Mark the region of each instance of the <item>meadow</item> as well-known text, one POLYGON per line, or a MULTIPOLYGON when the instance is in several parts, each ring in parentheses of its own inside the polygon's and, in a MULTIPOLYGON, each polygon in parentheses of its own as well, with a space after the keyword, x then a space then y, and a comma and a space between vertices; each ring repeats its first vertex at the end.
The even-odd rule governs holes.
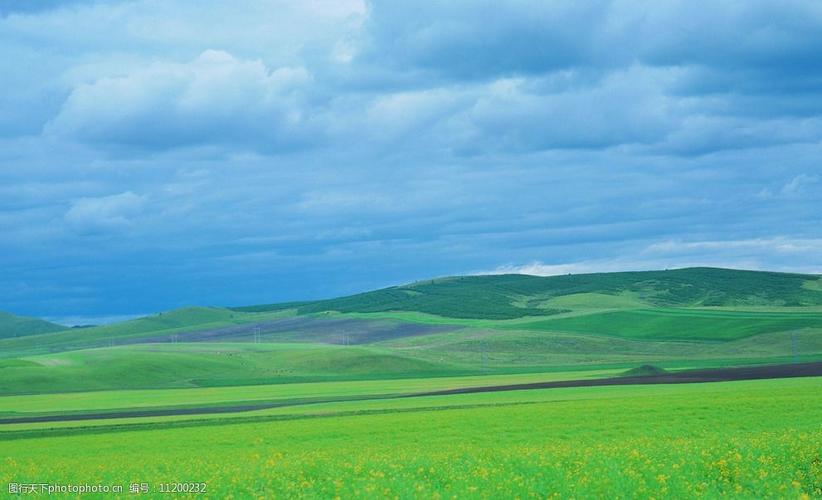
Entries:
POLYGON ((181 423, 167 428, 160 422, 143 427, 77 428, 58 434, 46 428, 24 435, 0 434, 0 449, 4 458, 0 482, 30 482, 123 484, 149 482, 155 494, 162 483, 191 482, 206 483, 210 496, 236 498, 276 496, 317 498, 386 497, 482 498, 489 497, 664 497, 807 498, 822 494, 822 435, 818 420, 822 410, 822 378, 809 378, 675 386, 647 386, 521 391, 362 402, 343 402, 261 412, 254 422, 237 423, 229 419, 181 423))
POLYGON ((657 308, 610 311, 594 314, 529 322, 508 326, 508 328, 586 333, 610 335, 626 338, 656 339, 707 340, 734 340, 772 331, 792 331, 810 328, 822 328, 822 313, 812 312, 790 312, 782 313, 736 310, 706 310, 657 308))
POLYGON ((691 369, 822 361, 822 287, 817 276, 697 268, 670 271, 563 276, 477 276, 436 279, 331 300, 238 307, 191 307, 109 325, 69 328, 37 319, 0 314, 0 483, 104 484, 124 486, 148 484, 150 496, 163 496, 161 489, 179 483, 205 484, 208 496, 220 498, 380 498, 669 497, 804 498, 822 496, 822 377, 682 384, 575 387, 432 395, 436 391, 517 384, 597 380, 641 373, 674 373, 691 369))

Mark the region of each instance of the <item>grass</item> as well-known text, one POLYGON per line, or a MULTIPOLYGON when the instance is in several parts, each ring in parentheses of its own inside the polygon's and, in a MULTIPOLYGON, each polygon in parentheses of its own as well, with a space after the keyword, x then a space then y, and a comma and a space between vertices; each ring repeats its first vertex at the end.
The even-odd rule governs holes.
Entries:
POLYGON ((160 408, 242 403, 256 401, 290 401, 308 396, 326 399, 381 395, 406 394, 464 387, 605 377, 618 374, 616 370, 583 371, 443 377, 300 383, 266 385, 169 389, 96 391, 54 394, 21 395, 0 397, 0 415, 58 414, 62 412, 70 412, 148 408, 160 408))
POLYGON ((0 358, 107 346, 120 342, 138 342, 148 337, 153 337, 157 340, 171 341, 173 335, 199 330, 226 327, 234 325, 263 321, 286 316, 288 312, 279 311, 262 314, 241 313, 222 308, 193 307, 166 312, 147 317, 101 326, 77 329, 70 329, 28 337, 0 339, 0 358))
POLYGON ((0 339, 30 336, 59 331, 68 329, 66 327, 40 319, 18 316, 8 313, 0 311, 0 339))
POLYGON ((621 375, 628 376, 647 376, 662 375, 668 373, 668 371, 662 368, 652 365, 643 365, 626 371, 621 375))
POLYGON ((720 306, 809 306, 822 305, 822 288, 819 276, 709 268, 690 268, 676 270, 587 274, 544 277, 516 275, 470 276, 435 279, 334 299, 303 303, 262 305, 242 309, 255 311, 278 310, 295 306, 298 313, 305 314, 329 311, 366 313, 371 312, 410 311, 446 317, 501 320, 532 316, 546 316, 563 312, 566 306, 572 307, 594 300, 609 308, 636 305, 671 307, 720 306))
POLYGON ((0 436, 0 453, 4 457, 0 483, 27 482, 127 484, 146 481, 156 488, 160 482, 205 481, 210 496, 243 498, 253 496, 302 497, 422 497, 455 496, 459 498, 549 496, 572 497, 680 497, 795 498, 822 494, 822 434, 817 423, 822 406, 822 378, 677 386, 648 386, 570 389, 463 395, 391 401, 345 402, 276 410, 250 423, 234 423, 229 419, 170 427, 145 425, 104 429, 75 429, 62 436, 46 429, 10 439, 0 436), (128 460, 118 459, 128 449, 128 460))
POLYGON ((822 406, 822 379, 791 379, 677 386, 600 387, 408 398, 396 395, 459 387, 650 373, 669 369, 791 361, 795 345, 804 360, 822 359, 822 312, 816 302, 818 283, 805 275, 742 274, 740 284, 722 282, 715 270, 540 278, 507 276, 436 280, 334 302, 301 304, 247 309, 191 308, 115 325, 0 340, 0 420, 9 417, 258 404, 282 406, 233 414, 182 415, 0 425, 0 482, 101 483, 127 485, 132 482, 204 481, 211 496, 346 497, 523 497, 529 495, 571 497, 797 497, 822 494, 822 433, 817 425, 822 406), (189 340, 189 333, 259 323, 265 328, 263 342, 168 342, 173 334, 189 340), (337 345, 343 332, 362 345, 337 345), (707 272, 708 288, 688 285, 707 272), (128 449, 129 461, 117 460, 128 449))
POLYGON ((582 365, 628 363, 632 366, 646 363, 669 362, 682 364, 694 360, 702 360, 714 363, 721 359, 756 360, 766 361, 771 358, 790 357, 795 346, 801 355, 816 356, 822 355, 822 329, 808 329, 761 334, 729 341, 673 340, 662 340, 608 336, 586 333, 559 333, 548 330, 495 329, 460 331, 417 337, 410 337, 378 344, 407 354, 426 359, 443 360, 466 365, 481 365, 483 357, 489 367, 582 365))
POLYGON ((233 308, 188 308, 103 327, 36 332, 30 321, 0 340, 0 418, 261 404, 281 406, 240 413, 136 417, 0 425, 0 482, 104 483, 128 486, 129 482, 205 481, 213 497, 526 497, 797 497, 822 494, 822 433, 817 422, 822 409, 822 378, 663 386, 598 387, 406 398, 397 395, 460 387, 653 373, 663 370, 822 359, 822 282, 817 276, 699 268, 669 271, 563 276, 478 276, 430 280, 334 300, 233 308), (262 343, 251 342, 252 326, 260 327, 262 343))
POLYGON ((794 338, 804 360, 822 359, 822 329, 759 335, 728 342, 662 341, 608 337, 594 335, 494 329, 490 330, 467 330, 399 339, 374 344, 345 346, 314 343, 219 343, 215 342, 142 344, 80 350, 15 358, 0 359, 0 394, 27 394, 128 389, 158 389, 306 383, 310 382, 453 377, 489 374, 539 373, 601 369, 626 369, 642 364, 656 364, 670 368, 775 362, 790 362, 794 338))
MULTIPOLYGON (((445 377, 490 374, 553 372, 592 369, 629 368, 644 364, 656 364, 670 368, 791 361, 794 345, 805 360, 822 359, 822 328, 762 334, 730 341, 660 340, 606 336, 587 333, 557 333, 549 331, 523 330, 516 328, 465 329, 433 334, 405 337, 369 344, 348 346, 318 343, 236 343, 217 342, 137 344, 0 359, 0 394, 28 394, 123 389, 179 388, 279 384, 328 381, 445 377)), ((684 321, 681 316, 671 315, 676 321, 684 321)), ((735 313, 699 313, 711 315, 735 313)), ((603 316, 598 314, 579 318, 603 316)))
POLYGON ((319 344, 261 344, 199 343, 195 344, 149 344, 73 351, 49 355, 32 356, 19 360, 7 360, 0 379, 0 394, 65 392, 87 390, 224 386, 302 382, 319 380, 417 377, 455 375, 479 371, 471 368, 419 359, 377 347, 343 346, 319 344))
POLYGON ((434 280, 326 301, 321 301, 300 306, 296 310, 301 314, 322 312, 330 310, 344 312, 360 312, 411 311, 447 317, 503 320, 527 316, 543 316, 564 312, 560 310, 515 305, 512 303, 517 296, 511 285, 528 278, 517 275, 517 277, 459 277, 434 280))
MULTIPOLYGON (((500 329, 591 334, 641 339, 726 341, 759 334, 822 326, 822 291, 817 276, 701 268, 679 270, 540 277, 516 275, 443 278, 332 300, 230 309, 194 307, 111 325, 0 339, 0 358, 11 358, 144 342, 165 342, 194 333, 280 320, 282 325, 299 318, 314 321, 266 336, 267 341, 341 343, 340 334, 335 333, 334 321, 362 321, 360 330, 369 332, 361 338, 352 335, 355 342, 376 342, 396 340, 380 333, 388 323, 400 329, 415 325, 436 326, 430 331, 409 333, 413 336, 432 337, 432 342, 444 339, 438 330, 465 328, 459 332, 466 346, 484 330, 500 329), (754 311, 728 310, 741 307, 759 309, 754 311)), ((545 352, 520 351, 524 359, 545 352)), ((541 341, 535 338, 522 345, 529 347, 541 341)), ((523 364, 512 357, 511 364, 523 364)))
POLYGON ((604 309, 641 308, 647 308, 648 304, 640 299, 637 294, 629 292, 624 292, 612 295, 600 293, 579 293, 555 297, 545 303, 555 308, 575 310, 604 309))
POLYGON ((734 340, 764 333, 797 330, 807 328, 822 328, 822 313, 787 313, 655 308, 636 310, 614 311, 564 318, 550 319, 504 326, 510 328, 549 331, 571 332, 609 335, 626 338, 649 339, 703 340, 714 341, 734 340))

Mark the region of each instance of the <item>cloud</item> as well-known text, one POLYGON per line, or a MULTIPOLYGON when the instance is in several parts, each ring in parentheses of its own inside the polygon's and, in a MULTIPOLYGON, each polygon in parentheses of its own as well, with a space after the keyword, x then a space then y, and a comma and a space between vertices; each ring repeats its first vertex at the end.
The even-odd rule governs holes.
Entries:
POLYGON ((770 188, 766 187, 761 190, 758 195, 762 200, 782 199, 799 198, 814 192, 814 188, 818 185, 819 177, 816 175, 811 175, 803 173, 795 176, 785 183, 775 192, 770 188))
POLYGON ((102 0, 0 4, 0 74, 4 75, 0 110, 0 287, 30 291, 1 299, 0 309, 55 316, 100 316, 159 310, 187 304, 236 304, 333 296, 427 277, 487 270, 544 274, 711 265, 811 271, 818 262, 820 232, 819 159, 822 155, 821 6, 809 1, 714 2, 607 0, 574 3, 514 1, 389 2, 381 0, 265 0, 215 1, 102 0))
POLYGON ((780 194, 784 196, 797 196, 803 194, 808 189, 809 189, 818 182, 819 177, 815 175, 800 174, 794 177, 780 189, 780 194))
POLYGON ((783 237, 774 237, 770 238, 763 238, 739 240, 724 240, 687 242, 670 240, 653 244, 645 249, 646 254, 685 254, 697 251, 705 251, 714 253, 743 250, 758 253, 765 252, 775 254, 796 254, 818 252, 822 251, 822 239, 795 239, 783 237))
MULTIPOLYGON (((457 154, 497 151, 538 151, 562 148, 591 149, 642 145, 654 153, 690 155, 819 140, 822 136, 821 66, 812 62, 815 35, 822 30, 821 10, 802 1, 775 8, 764 1, 696 9, 684 1, 661 2, 640 10, 629 0, 602 0, 581 4, 535 4, 531 2, 417 2, 412 6, 380 1, 273 3, 249 0, 245 9, 230 11, 212 2, 194 9, 184 3, 165 2, 160 10, 150 2, 81 3, 73 9, 46 12, 7 22, 9 33, 46 44, 74 45, 74 59, 59 59, 64 88, 25 90, 12 88, 4 114, 0 114, 0 132, 16 123, 41 121, 48 135, 132 154, 207 146, 215 151, 282 153, 320 148, 359 149, 359 141, 373 141, 379 150, 431 148, 457 154), (706 26, 724 26, 719 36, 700 36, 706 26), (105 41, 112 53, 86 53, 105 41), (66 38, 59 27, 67 24, 78 27, 66 38), (22 111, 15 102, 41 103, 22 111), (317 30, 297 30, 300 25, 317 26, 317 30)), ((48 67, 31 64, 40 80, 48 67)), ((21 52, 12 44, 7 60, 21 52)))
POLYGON ((62 325, 71 327, 76 326, 103 325, 135 319, 149 315, 149 313, 143 314, 110 315, 100 316, 67 316, 49 317, 43 318, 49 321, 62 325))
POLYGON ((599 81, 554 91, 550 87, 546 89, 528 80, 518 79, 495 81, 466 114, 468 120, 478 135, 477 142, 487 145, 496 144, 504 149, 525 150, 540 150, 556 148, 601 148, 619 144, 654 143, 663 139, 674 126, 680 112, 674 109, 676 105, 661 92, 658 82, 666 77, 641 68, 632 68, 624 72, 614 73, 599 81))
POLYGON ((362 56, 394 64, 400 72, 419 68, 454 78, 475 77, 495 79, 501 76, 540 74, 558 70, 587 67, 602 70, 639 64, 658 67, 691 66, 731 70, 753 68, 771 75, 788 72, 795 78, 822 70, 817 55, 822 45, 818 37, 822 24, 822 8, 814 2, 795 0, 776 4, 764 0, 730 3, 703 3, 698 6, 686 0, 672 0, 639 6, 635 0, 602 0, 580 3, 537 3, 517 0, 502 3, 486 1, 419 2, 403 6, 387 1, 375 0, 370 3, 365 49, 362 56))
POLYGON ((726 149, 766 147, 776 144, 819 140, 822 133, 818 119, 802 120, 822 113, 822 93, 819 89, 822 67, 816 56, 822 49, 822 8, 810 2, 794 1, 778 5, 763 1, 695 6, 690 1, 659 2, 638 8, 635 1, 619 0, 568 4, 521 2, 418 2, 406 7, 379 0, 372 2, 357 62, 363 66, 392 67, 385 81, 416 86, 449 85, 458 82, 498 82, 487 86, 462 122, 480 127, 470 138, 469 151, 494 139, 513 149, 541 149, 569 147, 599 148, 638 143, 654 143, 654 151, 678 154, 706 154, 726 149), (527 89, 540 80, 552 80, 575 74, 566 88, 545 93, 527 89))
POLYGON ((0 0, 0 16, 6 16, 14 14, 28 14, 69 7, 76 4, 91 3, 105 0, 61 0, 57 2, 53 0, 28 0, 24 1, 12 0, 0 0))
POLYGON ((602 272, 608 272, 630 270, 636 270, 623 262, 615 261, 587 261, 562 264, 546 264, 540 261, 534 261, 528 264, 520 265, 508 264, 500 266, 490 271, 480 272, 475 274, 482 275, 517 274, 521 274, 537 276, 553 276, 571 274, 580 274, 602 272))
POLYGON ((674 268, 705 266, 756 270, 800 272, 811 274, 822 274, 822 267, 811 258, 822 251, 822 239, 798 239, 782 237, 740 240, 688 241, 669 240, 652 243, 629 257, 615 257, 603 259, 574 261, 565 263, 547 264, 539 260, 524 264, 505 264, 488 271, 482 271, 474 274, 523 274, 539 276, 609 272, 655 270, 674 268))
POLYGON ((81 198, 74 201, 66 212, 64 218, 71 228, 82 233, 109 232, 113 230, 121 230, 129 228, 146 204, 147 199, 130 191, 126 191, 119 194, 93 198, 81 198))
POLYGON ((122 76, 102 78, 92 83, 81 85, 73 90, 57 117, 46 128, 47 133, 95 143, 110 144, 140 148, 159 149, 189 145, 232 143, 240 145, 265 143, 274 149, 293 147, 308 140, 310 124, 299 104, 301 87, 310 83, 310 76, 304 68, 281 68, 270 70, 258 60, 242 61, 223 51, 208 50, 189 63, 157 63, 122 76))
MULTIPOLYGON (((818 36, 822 27, 822 7, 814 2, 792 0, 778 4, 762 0, 740 3, 712 4, 694 8, 693 2, 678 1, 658 2, 641 11, 635 10, 632 14, 639 21, 631 24, 633 37, 640 42, 638 50, 645 63, 657 65, 688 65, 724 68, 731 71, 741 69, 759 71, 760 76, 781 74, 790 78, 804 78, 811 74, 818 74, 822 67, 816 55, 822 46, 818 36)), ((628 16, 633 2, 616 2, 622 6, 622 13, 628 16)), ((749 82, 739 81, 742 86, 749 82)))
MULTIPOLYGON (((609 1, 599 1, 580 3, 536 3, 523 1, 499 2, 473 2, 460 0, 446 3, 434 2, 416 2, 412 5, 383 1, 371 1, 364 46, 360 58, 392 66, 398 71, 422 70, 433 76, 446 76, 450 78, 484 78, 544 72, 576 66, 583 62, 597 61, 608 64, 599 34, 609 31, 608 21, 609 1)), ((621 59, 612 53, 611 59, 621 59)))

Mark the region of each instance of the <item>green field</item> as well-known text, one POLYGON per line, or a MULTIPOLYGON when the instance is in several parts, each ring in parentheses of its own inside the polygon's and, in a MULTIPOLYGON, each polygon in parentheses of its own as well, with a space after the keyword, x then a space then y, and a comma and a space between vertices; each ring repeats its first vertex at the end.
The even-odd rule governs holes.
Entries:
POLYGON ((524 323, 508 327, 520 329, 570 332, 610 335, 627 338, 650 339, 706 340, 734 340, 759 334, 772 332, 822 328, 822 313, 804 312, 788 312, 784 313, 770 312, 656 308, 652 309, 621 310, 550 320, 546 320, 524 323))
POLYGON ((67 328, 41 319, 17 316, 12 314, 0 311, 0 339, 22 337, 66 330, 67 328))
MULTIPOLYGON (((563 310, 553 299, 578 294, 595 294, 612 296, 629 295, 638 301, 655 306, 693 307, 698 306, 807 306, 822 305, 818 276, 706 268, 690 268, 678 270, 587 274, 546 277, 512 275, 452 277, 423 281, 337 299, 290 305, 302 313, 329 311, 354 312, 415 311, 447 317, 487 319, 507 319, 555 314, 563 310)), ((247 311, 280 310, 284 306, 275 304, 236 308, 247 311)))
POLYGON ((383 401, 329 403, 255 414, 253 422, 217 420, 120 424, 115 426, 0 433, 0 449, 5 457, 0 482, 33 482, 123 484, 148 481, 154 489, 164 482, 205 482, 211 496, 243 498, 277 492, 278 496, 313 497, 415 497, 610 496, 619 492, 633 496, 715 496, 797 498, 822 494, 822 431, 818 425, 822 406, 822 378, 677 386, 649 386, 522 391, 383 401))
POLYGON ((107 325, 85 328, 68 329, 60 328, 47 334, 17 338, 0 339, 0 358, 22 354, 35 354, 47 352, 64 351, 110 346, 120 343, 136 341, 146 337, 171 341, 173 336, 210 328, 228 327, 233 325, 258 322, 273 318, 281 317, 283 313, 253 314, 239 314, 223 308, 192 307, 158 314, 153 316, 107 325))
POLYGON ((0 315, 0 483, 26 482, 122 484, 204 481, 213 497, 468 497, 740 497, 798 498, 822 495, 822 377, 689 384, 582 387, 428 396, 418 393, 511 384, 600 379, 636 374, 673 373, 689 369, 822 361, 822 289, 819 276, 700 268, 668 271, 539 277, 510 275, 442 278, 331 300, 241 307, 190 307, 116 324, 70 329, 32 318, 0 315))
POLYGON ((514 275, 441 278, 333 300, 235 308, 193 307, 100 327, 66 329, 37 319, 1 316, 6 338, 0 338, 0 394, 29 394, 97 390, 176 388, 439 377, 631 368, 643 364, 680 368, 822 359, 822 292, 818 276, 697 268, 671 271, 558 276, 546 278, 514 275))

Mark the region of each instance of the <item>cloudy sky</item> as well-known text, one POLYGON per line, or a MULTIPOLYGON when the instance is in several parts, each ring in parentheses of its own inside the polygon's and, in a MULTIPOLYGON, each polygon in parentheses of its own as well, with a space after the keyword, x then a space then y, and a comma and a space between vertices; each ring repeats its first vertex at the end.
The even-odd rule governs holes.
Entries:
POLYGON ((232 305, 328 297, 435 276, 487 272, 557 273, 708 265, 808 272, 822 272, 822 3, 814 1, 481 1, 238 0, 234 2, 171 0, 0 1, 0 309, 39 316, 94 318, 145 313, 193 304, 232 305))

